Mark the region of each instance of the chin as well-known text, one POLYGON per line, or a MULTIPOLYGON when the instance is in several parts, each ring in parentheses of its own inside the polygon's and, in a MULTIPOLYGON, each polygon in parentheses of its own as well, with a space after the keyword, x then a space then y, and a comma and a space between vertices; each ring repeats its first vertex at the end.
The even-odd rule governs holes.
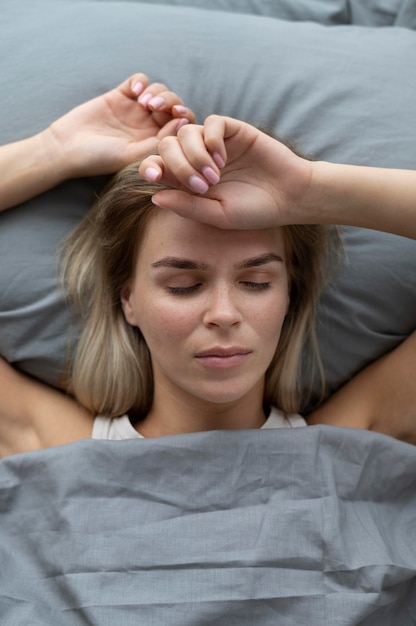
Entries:
MULTIPOLYGON (((248 387, 230 389, 230 385, 228 384, 226 389, 221 389, 217 386, 216 388, 205 392, 200 389, 198 394, 195 394, 195 398, 204 403, 212 404, 214 406, 218 408, 222 405, 234 405, 239 402, 245 403, 247 401, 249 394, 252 398, 255 393, 253 387, 246 388, 248 387)), ((258 394, 262 403, 263 393, 263 385, 258 394)))

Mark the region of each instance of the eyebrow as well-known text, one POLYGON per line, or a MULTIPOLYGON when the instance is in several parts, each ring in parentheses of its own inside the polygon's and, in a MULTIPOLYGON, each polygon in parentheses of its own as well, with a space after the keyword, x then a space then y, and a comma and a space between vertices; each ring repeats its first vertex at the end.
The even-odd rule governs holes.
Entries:
MULTIPOLYGON (((205 263, 184 258, 168 256, 161 259, 151 264, 155 268, 163 267, 190 270, 200 270, 205 271, 209 269, 209 265, 205 263)), ((283 259, 281 256, 274 253, 265 253, 265 254, 249 258, 236 265, 234 269, 248 269, 254 267, 258 267, 273 262, 283 263, 283 259)))
POLYGON ((281 256, 274 253, 267 253, 262 255, 250 258, 244 261, 238 265, 238 269, 245 269, 249 268, 256 267, 267 264, 271 262, 276 262, 283 263, 283 259, 281 256))
POLYGON ((151 264, 155 268, 164 267, 191 270, 205 270, 209 269, 208 265, 204 263, 190 260, 185 258, 181 258, 168 256, 163 258, 151 264))

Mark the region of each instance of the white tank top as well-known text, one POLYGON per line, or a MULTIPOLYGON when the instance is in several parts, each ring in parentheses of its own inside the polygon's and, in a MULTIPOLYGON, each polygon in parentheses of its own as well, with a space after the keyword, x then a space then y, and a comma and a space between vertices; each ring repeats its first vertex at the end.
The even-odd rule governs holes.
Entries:
MULTIPOLYGON (((127 414, 120 417, 112 418, 97 416, 94 421, 92 436, 93 439, 120 440, 143 438, 143 436, 134 428, 127 414)), ((273 407, 269 416, 261 429, 270 429, 287 428, 302 427, 307 425, 303 417, 297 414, 287 416, 279 410, 273 407)))

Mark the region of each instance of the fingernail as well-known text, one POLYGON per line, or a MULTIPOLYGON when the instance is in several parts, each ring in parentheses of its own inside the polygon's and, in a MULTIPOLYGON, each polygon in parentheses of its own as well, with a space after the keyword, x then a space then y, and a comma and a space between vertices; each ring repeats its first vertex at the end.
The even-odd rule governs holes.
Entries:
POLYGON ((211 167, 207 166, 202 169, 202 172, 204 176, 208 181, 210 183, 214 185, 218 183, 220 179, 218 175, 211 167))
POLYGON ((204 180, 199 177, 194 175, 190 177, 188 181, 189 185, 192 189, 194 191, 199 194, 203 194, 207 192, 209 188, 209 186, 204 180))
POLYGON ((148 101, 148 105, 152 107, 154 109, 158 109, 162 107, 166 102, 164 98, 159 96, 152 98, 148 101))
POLYGON ((152 167, 149 167, 145 169, 144 175, 147 181, 154 182, 159 178, 160 174, 160 173, 157 169, 152 167))
POLYGON ((147 93, 138 100, 141 105, 146 106, 151 99, 153 98, 153 94, 149 93, 147 93))
POLYGON ((160 203, 159 203, 157 198, 156 196, 152 196, 151 199, 151 201, 155 206, 160 207, 162 208, 160 203))
POLYGON ((212 157, 216 165, 221 169, 225 166, 225 162, 221 155, 217 152, 216 152, 214 153, 213 153, 212 157))
POLYGON ((143 91, 144 86, 142 82, 138 81, 134 83, 131 88, 132 92, 137 96, 143 91))
POLYGON ((189 124, 189 120, 184 118, 184 119, 179 120, 177 125, 176 128, 176 132, 181 128, 186 125, 189 124))
POLYGON ((177 114, 182 115, 186 115, 188 111, 187 107, 180 105, 175 105, 172 107, 176 112, 177 114))

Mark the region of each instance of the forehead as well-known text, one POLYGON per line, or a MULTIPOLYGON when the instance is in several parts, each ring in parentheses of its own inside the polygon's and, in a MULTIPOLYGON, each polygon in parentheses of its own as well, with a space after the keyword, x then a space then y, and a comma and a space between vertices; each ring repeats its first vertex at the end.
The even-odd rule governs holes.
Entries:
POLYGON ((171 211, 160 209, 153 214, 146 228, 139 252, 139 259, 148 258, 149 262, 153 262, 158 256, 173 255, 188 256, 192 258, 208 258, 214 260, 245 258, 257 254, 267 252, 274 252, 283 256, 285 251, 283 232, 281 228, 256 230, 225 230, 184 218, 171 211))

